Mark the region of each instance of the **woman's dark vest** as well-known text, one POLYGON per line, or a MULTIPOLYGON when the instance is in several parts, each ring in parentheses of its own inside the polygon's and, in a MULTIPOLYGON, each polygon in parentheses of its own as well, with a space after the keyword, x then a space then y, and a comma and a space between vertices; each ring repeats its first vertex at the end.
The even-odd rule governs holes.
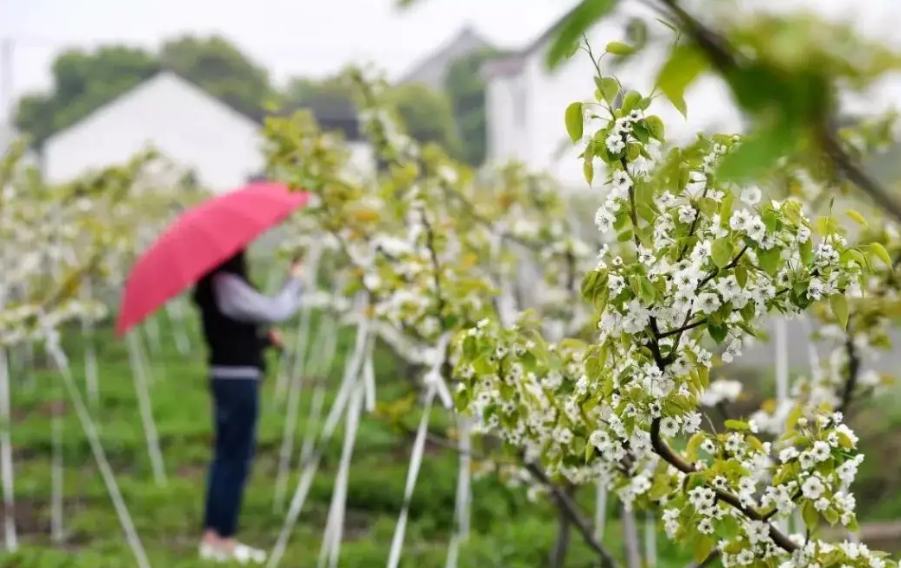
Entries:
POLYGON ((233 367, 254 367, 264 370, 265 362, 263 354, 267 342, 261 337, 259 327, 255 324, 244 323, 228 317, 220 311, 214 296, 211 278, 205 278, 198 284, 194 299, 200 310, 204 337, 208 348, 210 366, 233 367))

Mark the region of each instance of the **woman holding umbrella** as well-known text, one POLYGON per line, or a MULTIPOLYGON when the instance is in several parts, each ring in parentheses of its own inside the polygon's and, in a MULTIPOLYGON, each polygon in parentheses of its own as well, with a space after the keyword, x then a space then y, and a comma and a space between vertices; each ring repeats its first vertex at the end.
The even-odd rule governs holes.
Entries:
POLYGON ((201 313, 203 333, 209 352, 211 390, 214 398, 215 452, 209 471, 204 524, 205 530, 200 550, 201 558, 222 561, 234 559, 241 563, 265 561, 266 553, 235 541, 239 510, 253 455, 258 414, 259 380, 264 371, 264 349, 271 346, 281 348, 281 337, 276 329, 262 334, 260 326, 280 322, 290 317, 298 309, 301 284, 301 265, 297 262, 290 268, 288 281, 279 294, 269 297, 261 295, 248 281, 245 254, 243 250, 202 277, 195 288, 194 300, 201 313))
POLYGON ((167 302, 193 285, 195 301, 202 315, 204 336, 209 350, 211 385, 214 400, 216 439, 215 454, 210 468, 206 501, 205 535, 200 548, 201 557, 214 560, 235 559, 242 563, 265 561, 265 554, 235 541, 236 522, 253 452, 257 418, 259 380, 263 373, 264 349, 269 346, 280 347, 281 339, 276 330, 263 334, 260 326, 285 320, 298 309, 300 287, 300 265, 291 266, 289 281, 277 296, 269 298, 260 295, 248 281, 244 250, 252 241, 306 204, 309 195, 275 183, 254 182, 243 188, 214 197, 180 215, 135 262, 126 282, 116 323, 117 336, 123 336, 167 302))

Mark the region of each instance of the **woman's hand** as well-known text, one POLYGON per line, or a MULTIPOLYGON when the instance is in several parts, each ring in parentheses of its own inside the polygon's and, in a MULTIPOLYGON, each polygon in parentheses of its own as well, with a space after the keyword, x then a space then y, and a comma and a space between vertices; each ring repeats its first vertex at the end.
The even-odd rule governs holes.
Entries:
POLYGON ((295 260, 291 265, 289 269, 289 276, 295 279, 301 280, 303 276, 303 263, 299 260, 295 260))
POLYGON ((279 329, 272 329, 267 332, 267 337, 272 346, 278 349, 283 349, 283 337, 279 329))

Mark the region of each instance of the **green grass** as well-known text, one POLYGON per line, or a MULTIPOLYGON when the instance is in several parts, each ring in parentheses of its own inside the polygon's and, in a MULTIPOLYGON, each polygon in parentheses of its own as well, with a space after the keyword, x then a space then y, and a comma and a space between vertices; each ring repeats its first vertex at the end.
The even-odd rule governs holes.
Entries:
MULTIPOLYGON (((186 357, 179 354, 164 328, 162 353, 153 357, 152 400, 169 478, 167 487, 158 487, 154 482, 143 433, 127 349, 106 330, 97 337, 101 389, 100 404, 93 414, 101 427, 101 437, 153 567, 184 568, 202 565, 196 559, 207 460, 211 442, 210 405, 201 349, 186 357)), ((64 409, 65 511, 65 543, 50 543, 51 418, 54 402, 67 400, 58 376, 50 369, 38 369, 28 376, 13 377, 13 437, 16 459, 16 500, 21 549, 17 554, 0 556, 1 568, 117 568, 135 565, 78 420, 68 404, 64 409)), ((373 417, 363 418, 349 475, 348 505, 340 567, 371 567, 385 564, 402 498, 411 440, 373 417)), ((491 477, 473 483, 472 535, 462 551, 458 566, 476 568, 511 568, 545 566, 556 533, 555 512, 548 503, 528 503, 522 491, 506 489, 491 477)), ((455 454, 432 447, 425 458, 412 504, 401 566, 412 568, 444 567, 451 529, 458 467, 455 454)), ((273 403, 274 379, 265 381, 257 456, 241 519, 241 539, 268 549, 274 542, 284 516, 273 512, 272 504, 284 415, 273 403)), ((344 435, 339 429, 326 449, 320 469, 281 566, 292 568, 315 567, 344 435)), ((393 400, 413 391, 412 382, 401 376, 392 353, 379 349, 376 362, 378 400, 393 400)), ((83 389, 83 340, 77 331, 64 336, 76 380, 83 389)), ((325 380, 332 390, 340 380, 344 356, 353 341, 352 329, 341 334, 338 353, 325 380)), ((574 534, 566 566, 576 568, 598 565, 590 550, 574 534)), ((688 558, 660 537, 660 565, 684 567, 688 558)), ((615 555, 624 556, 618 522, 611 518, 605 541, 615 555)), ((304 391, 297 441, 299 445, 310 395, 310 389, 304 391)), ((292 493, 300 471, 295 462, 289 486, 292 493)), ((434 426, 450 423, 446 414, 438 411, 434 426)), ((583 497, 586 516, 591 516, 590 490, 583 497)), ((335 392, 330 392, 326 401, 327 408, 335 392)))

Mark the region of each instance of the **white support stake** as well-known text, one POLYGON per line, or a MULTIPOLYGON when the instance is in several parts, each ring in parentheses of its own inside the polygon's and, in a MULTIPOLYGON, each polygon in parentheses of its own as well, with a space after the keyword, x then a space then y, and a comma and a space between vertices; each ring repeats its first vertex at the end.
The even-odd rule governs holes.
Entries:
POLYGON ((405 537, 406 526, 409 513, 409 509, 424 453, 430 413, 437 389, 437 381, 429 384, 421 420, 417 430, 407 474, 403 503, 392 541, 387 566, 389 568, 397 568, 399 563, 405 537))
POLYGON ((72 376, 66 356, 56 342, 48 342, 48 350, 62 378, 76 411, 77 415, 88 441, 106 487, 126 536, 126 540, 135 558, 138 568, 151 568, 150 564, 118 485, 111 467, 107 459, 94 423, 72 376))
POLYGON ((191 351, 191 344, 189 336, 186 329, 183 306, 181 298, 178 298, 166 305, 166 313, 168 317, 175 341, 177 349, 181 355, 188 355, 191 351))
MULTIPOLYGON (((774 343, 775 355, 776 409, 777 414, 784 415, 787 411, 786 405, 789 404, 788 373, 788 349, 787 324, 785 318, 777 316, 774 321, 774 343)), ((776 522, 781 531, 785 532, 789 529, 787 519, 783 519, 776 522)))
POLYGON ((653 567, 657 565, 657 529, 656 518, 652 512, 645 512, 644 536, 645 548, 645 565, 648 567, 653 567))
MULTIPOLYGON (((64 539, 63 517, 64 509, 64 468, 63 445, 64 438, 63 419, 60 406, 62 401, 54 396, 51 421, 52 437, 51 486, 51 541, 61 543, 64 539)), ((52 391, 58 391, 54 387, 52 391)))
MULTIPOLYGON (((294 437, 296 432, 303 381, 303 374, 297 370, 298 364, 290 365, 286 363, 282 368, 288 377, 287 410, 282 436, 277 477, 276 481, 273 506, 274 512, 279 513, 283 511, 291 458, 294 452, 294 437)), ((305 359, 306 353, 307 338, 309 331, 311 314, 309 309, 304 309, 300 319, 297 342, 293 351, 295 362, 299 361, 301 365, 305 359)))
POLYGON ((127 335, 127 343, 134 381, 139 405, 139 409, 148 448, 148 453, 156 482, 158 486, 167 486, 167 478, 163 458, 153 413, 145 367, 141 359, 139 338, 134 331, 127 335))
POLYGON ((324 380, 320 375, 330 364, 336 349, 337 339, 336 320, 330 319, 320 327, 320 335, 318 339, 322 339, 322 349, 318 344, 314 352, 316 356, 311 362, 310 375, 319 377, 321 381, 315 387, 311 402, 310 411, 306 423, 300 456, 300 465, 305 464, 313 452, 313 446, 321 417, 326 391, 324 380))
POLYGON ((595 537, 598 542, 603 542, 607 516, 607 508, 608 490, 604 480, 599 480, 596 482, 595 505, 595 537))
POLYGON ((353 389, 357 384, 362 362, 362 346, 365 342, 358 342, 353 357, 347 361, 342 384, 320 434, 318 447, 310 457, 303 470, 281 530, 267 562, 266 568, 277 568, 284 554, 291 533, 303 508, 324 451, 338 423, 346 408, 353 389))
POLYGON ((470 518, 470 507, 471 499, 470 495, 471 465, 471 427, 469 419, 462 416, 458 416, 459 445, 458 443, 460 465, 459 469, 454 518, 454 530, 451 536, 445 568, 457 568, 460 544, 468 539, 470 518))
POLYGON ((18 548, 17 534, 15 520, 14 477, 13 459, 11 437, 11 412, 9 363, 5 349, 0 346, 0 473, 2 477, 4 516, 4 540, 7 552, 15 552, 18 548))
POLYGON ((363 397, 365 390, 365 384, 359 383, 352 394, 346 417, 345 436, 344 443, 335 482, 327 523, 327 538, 323 539, 322 548, 320 556, 320 568, 337 568, 341 544, 343 537, 343 529, 346 510, 346 501, 350 464, 354 449, 362 408, 363 397))

